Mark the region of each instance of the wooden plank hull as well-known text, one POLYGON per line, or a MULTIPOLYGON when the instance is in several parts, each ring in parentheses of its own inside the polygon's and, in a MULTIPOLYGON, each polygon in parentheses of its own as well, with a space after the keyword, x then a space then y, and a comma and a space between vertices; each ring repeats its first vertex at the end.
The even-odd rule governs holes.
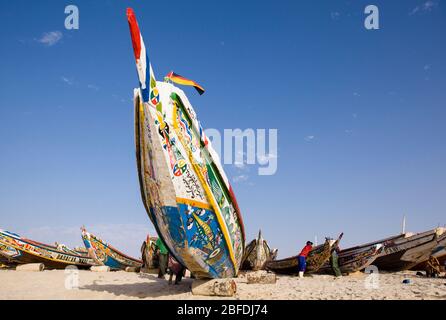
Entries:
POLYGON ((258 238, 251 241, 246 247, 244 256, 242 262, 241 270, 254 270, 254 271, 266 269, 266 263, 269 261, 274 260, 277 254, 277 250, 271 250, 268 244, 262 237, 260 231, 258 238))
POLYGON ((88 251, 90 256, 99 264, 107 266, 114 270, 123 270, 129 267, 140 268, 142 265, 142 260, 136 259, 124 254, 98 237, 83 230, 82 233, 82 239, 88 251))
POLYGON ((392 271, 401 271, 410 269, 419 263, 428 259, 432 251, 437 244, 439 235, 437 229, 436 229, 406 237, 400 237, 384 243, 384 252, 373 263, 379 270, 392 271))
POLYGON ((75 266, 81 269, 85 269, 89 268, 93 265, 95 265, 95 261, 89 257, 71 252, 67 252, 60 250, 53 246, 39 243, 31 240, 20 237, 20 236, 6 231, 0 230, 0 244, 14 249, 18 252, 11 259, 12 263, 18 264, 37 263, 43 263, 46 269, 63 269, 69 266, 75 266))
MULTIPOLYGON (((444 266, 445 265, 446 257, 446 233, 445 233, 439 237, 437 246, 433 249, 430 255, 430 256, 434 257, 439 261, 440 265, 444 266)), ((427 265, 427 261, 428 259, 425 260, 419 263, 414 267, 411 270, 419 271, 426 270, 427 265)))
MULTIPOLYGON (((332 251, 340 240, 340 237, 337 241, 326 240, 324 244, 314 247, 310 252, 307 258, 306 262, 307 264, 306 273, 314 273, 318 271, 329 259, 332 251)), ((283 259, 270 261, 266 263, 266 268, 269 270, 279 274, 297 274, 299 271, 298 255, 283 259)))

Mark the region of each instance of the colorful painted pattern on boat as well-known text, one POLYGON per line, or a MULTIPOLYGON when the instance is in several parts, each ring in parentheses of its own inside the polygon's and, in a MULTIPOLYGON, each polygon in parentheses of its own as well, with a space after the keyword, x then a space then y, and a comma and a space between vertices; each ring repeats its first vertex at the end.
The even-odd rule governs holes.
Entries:
POLYGON ((124 269, 127 267, 133 267, 140 268, 142 265, 142 261, 128 256, 122 253, 104 241, 92 234, 83 229, 82 232, 82 239, 86 248, 88 251, 90 256, 99 264, 103 265, 108 266, 112 269, 124 269))
POLYGON ((20 264, 29 263, 43 263, 47 269, 60 269, 70 265, 74 265, 80 268, 88 268, 96 264, 94 260, 86 256, 79 254, 66 252, 58 249, 54 246, 40 243, 27 239, 23 238, 16 234, 4 230, 0 230, 0 244, 14 249, 19 252, 13 258, 15 262, 20 264))
POLYGON ((141 89, 135 89, 134 95, 135 107, 135 136, 137 163, 142 199, 148 214, 160 236, 175 259, 184 265, 198 278, 211 278, 232 277, 236 275, 240 266, 244 248, 244 232, 240 212, 232 189, 221 165, 218 156, 207 139, 194 111, 183 91, 169 83, 157 82, 147 56, 143 41, 133 11, 127 12, 141 89), (146 72, 142 77, 141 72, 145 67, 146 72))

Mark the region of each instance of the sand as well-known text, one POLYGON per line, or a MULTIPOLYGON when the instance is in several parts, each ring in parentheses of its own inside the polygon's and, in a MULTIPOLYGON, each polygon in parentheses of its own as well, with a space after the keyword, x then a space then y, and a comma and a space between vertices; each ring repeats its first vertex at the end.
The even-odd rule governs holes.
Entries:
MULTIPOLYGON (((17 271, 11 270, 0 270, 0 299, 147 299, 179 299, 183 300, 194 299, 220 299, 217 297, 193 296, 190 290, 193 279, 185 278, 180 285, 169 285, 165 279, 157 279, 156 275, 122 272, 124 271, 97 273, 89 271, 77 271, 79 274, 70 274, 63 270, 52 270, 40 272, 17 271)), ((446 299, 446 279, 432 279, 416 276, 414 272, 403 272, 397 273, 379 274, 379 283, 365 274, 356 274, 336 279, 332 276, 322 275, 315 275, 301 279, 288 276, 279 276, 276 284, 247 284, 244 277, 237 278, 237 293, 234 299, 356 299, 446 299), (410 284, 402 284, 404 279, 410 279, 410 284)))

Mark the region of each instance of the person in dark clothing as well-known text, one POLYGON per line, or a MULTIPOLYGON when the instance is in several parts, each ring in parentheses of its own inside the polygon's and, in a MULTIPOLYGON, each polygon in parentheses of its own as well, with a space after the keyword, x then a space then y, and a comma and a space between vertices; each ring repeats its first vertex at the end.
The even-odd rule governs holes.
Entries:
POLYGON ((303 275, 306 269, 306 259, 312 248, 313 243, 311 241, 307 241, 307 242, 304 248, 303 248, 298 256, 299 275, 299 278, 303 278, 303 275))
POLYGON ((341 271, 339 267, 339 262, 338 262, 340 250, 339 246, 336 244, 335 248, 332 250, 330 260, 330 264, 335 277, 341 277, 342 275, 341 271))

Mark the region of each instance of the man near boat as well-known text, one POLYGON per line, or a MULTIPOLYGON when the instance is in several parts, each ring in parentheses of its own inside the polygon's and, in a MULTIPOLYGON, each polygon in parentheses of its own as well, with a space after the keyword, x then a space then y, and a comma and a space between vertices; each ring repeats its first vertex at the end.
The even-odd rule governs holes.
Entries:
POLYGON ((168 255, 169 257, 168 251, 165 245, 161 239, 162 238, 158 238, 156 242, 156 249, 158 254, 159 260, 159 267, 158 278, 163 278, 166 273, 168 265, 168 255))
POLYGON ((342 275, 341 271, 339 267, 339 261, 338 263, 340 249, 338 245, 337 243, 331 253, 330 262, 331 267, 335 277, 341 277, 342 275))
POLYGON ((306 269, 306 259, 312 248, 313 243, 311 241, 307 241, 305 246, 304 247, 301 251, 297 258, 298 259, 299 273, 299 278, 303 278, 304 273, 306 269))

